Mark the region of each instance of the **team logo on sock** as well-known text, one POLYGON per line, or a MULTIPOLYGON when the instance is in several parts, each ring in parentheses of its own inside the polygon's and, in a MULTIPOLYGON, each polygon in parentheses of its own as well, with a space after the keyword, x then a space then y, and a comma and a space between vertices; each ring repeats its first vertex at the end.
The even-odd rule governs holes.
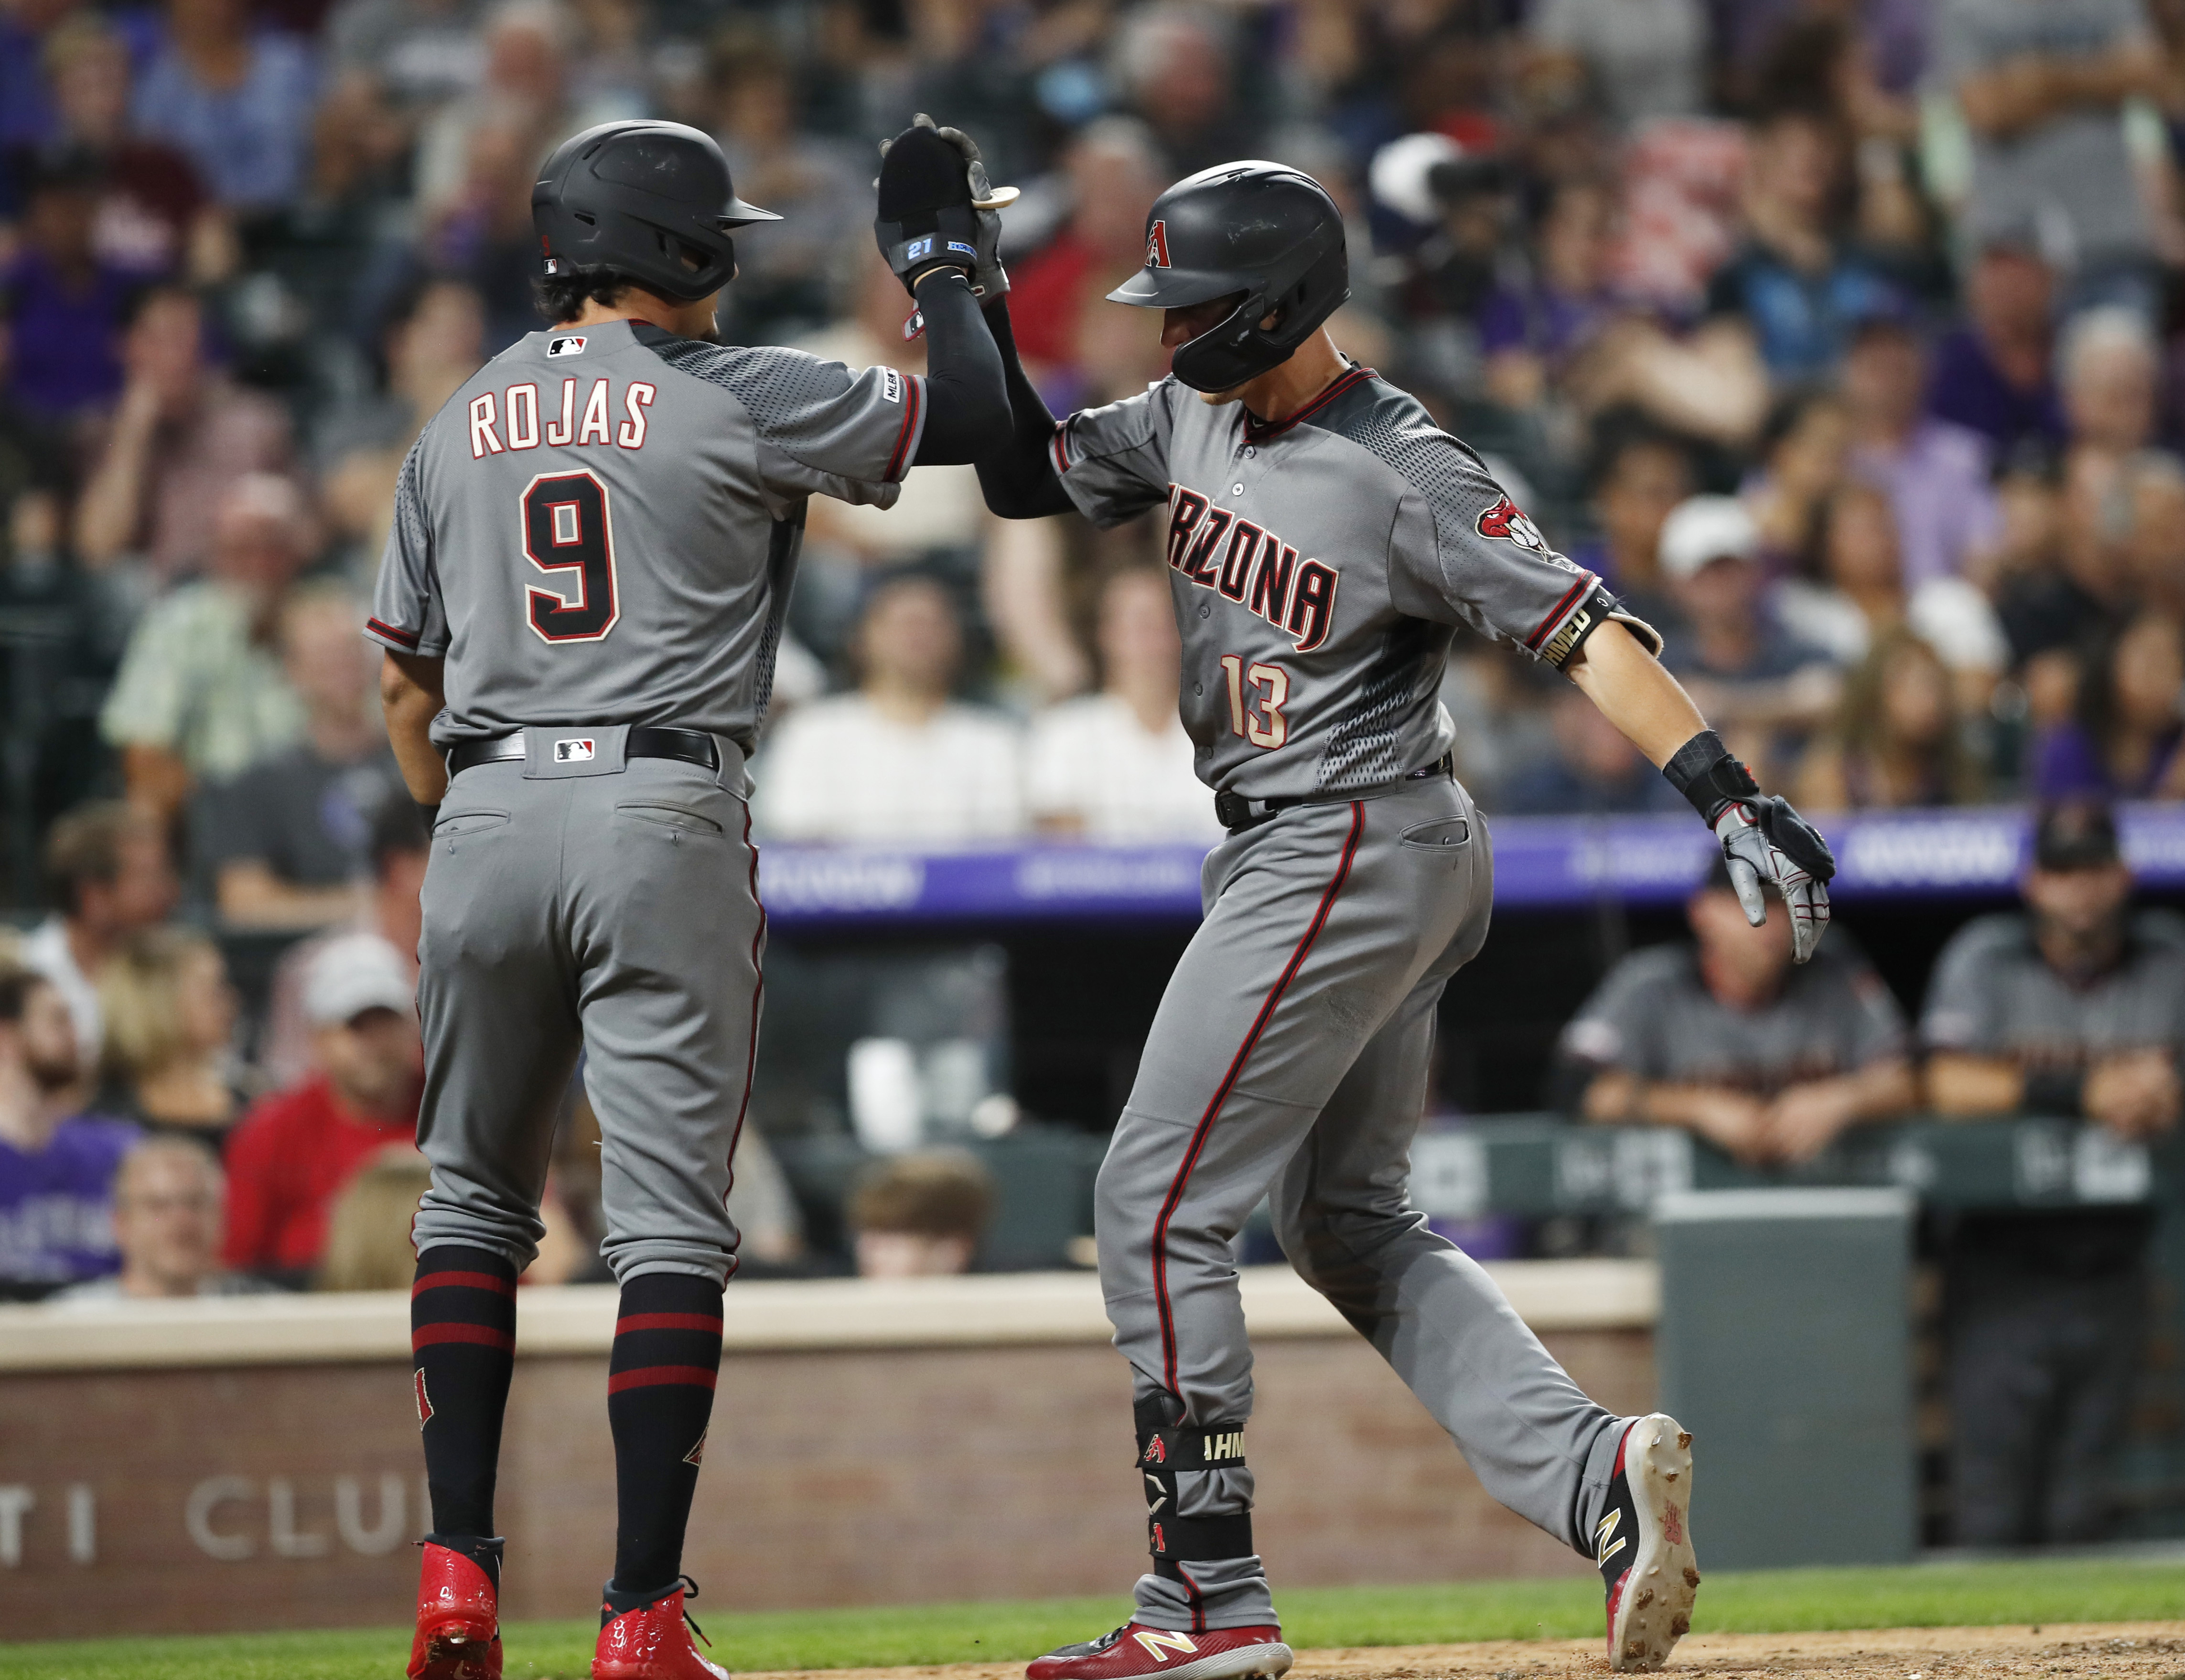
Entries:
POLYGON ((434 1409, 429 1399, 425 1370, 419 1368, 413 1370, 414 1394, 421 1430, 434 1414, 434 1409))
POLYGON ((703 1432, 690 1451, 684 1456, 683 1462, 694 1466, 702 1466, 708 1431, 703 1432))

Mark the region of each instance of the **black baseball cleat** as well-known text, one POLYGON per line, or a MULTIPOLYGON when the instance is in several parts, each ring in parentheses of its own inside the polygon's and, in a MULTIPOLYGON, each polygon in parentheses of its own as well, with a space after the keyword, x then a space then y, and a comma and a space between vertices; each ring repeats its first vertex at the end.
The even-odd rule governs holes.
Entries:
POLYGON ((1700 1578, 1690 1533, 1688 1514, 1691 1476, 1690 1435, 1664 1414, 1635 1419, 1623 1432, 1604 1511, 1593 1533, 1593 1554, 1606 1584, 1607 1655, 1612 1670, 1651 1671, 1661 1667, 1678 1640, 1688 1632, 1700 1578))

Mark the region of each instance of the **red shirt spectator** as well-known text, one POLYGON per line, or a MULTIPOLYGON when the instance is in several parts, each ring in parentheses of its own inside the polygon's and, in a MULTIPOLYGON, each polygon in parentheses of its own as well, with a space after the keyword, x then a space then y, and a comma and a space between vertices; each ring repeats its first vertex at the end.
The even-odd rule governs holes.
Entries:
POLYGON ((228 1147, 230 1186, 225 1259, 231 1268, 261 1271, 304 1271, 321 1255, 329 1207, 351 1175, 383 1148, 414 1140, 422 1064, 411 980, 398 952, 376 935, 358 934, 331 940, 312 963, 304 1002, 316 1028, 315 1047, 320 1070, 303 1086, 260 1102, 239 1125, 228 1147))

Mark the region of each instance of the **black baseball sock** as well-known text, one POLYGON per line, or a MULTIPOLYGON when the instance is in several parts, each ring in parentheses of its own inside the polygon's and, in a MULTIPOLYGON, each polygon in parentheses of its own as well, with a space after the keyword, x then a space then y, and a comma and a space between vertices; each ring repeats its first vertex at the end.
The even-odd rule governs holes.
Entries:
MULTIPOLYGON (((489 1250, 461 1246, 435 1246, 420 1254, 411 1304, 414 1389, 426 1457, 435 1541, 453 1545, 461 1538, 489 1537, 494 1532, 493 1506, 503 1418, 512 1372, 516 1320, 517 1270, 510 1262, 489 1250)), ((498 1584, 497 1549, 488 1569, 498 1584)))
POLYGON ((645 1273, 623 1283, 610 1365, 608 1409, 617 1459, 618 1521, 614 1588, 619 1593, 651 1593, 667 1588, 679 1578, 683 1543, 718 1375, 722 1340, 722 1285, 709 1278, 675 1273, 645 1273))

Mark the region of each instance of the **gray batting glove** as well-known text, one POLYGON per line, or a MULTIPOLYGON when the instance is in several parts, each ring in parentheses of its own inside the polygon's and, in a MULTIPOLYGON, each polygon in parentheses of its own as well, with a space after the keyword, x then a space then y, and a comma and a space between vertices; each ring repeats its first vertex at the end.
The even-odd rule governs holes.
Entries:
POLYGON ((1763 884, 1773 885, 1780 894, 1791 918, 1793 962, 1808 962, 1830 921, 1830 902, 1827 884, 1836 871, 1835 859, 1824 837, 1781 795, 1770 797, 1734 801, 1723 810, 1713 826, 1723 846, 1731 885, 1752 926, 1763 926, 1768 916, 1763 884))
MULTIPOLYGON (((971 276, 972 290, 983 304, 1008 294, 1009 281, 998 255, 1001 232, 1000 210, 1017 201, 1020 195, 1018 187, 992 186, 980 150, 971 137, 953 126, 939 126, 928 114, 916 113, 912 126, 932 129, 939 137, 953 146, 964 158, 967 181, 975 215, 977 260, 971 276)), ((880 142, 880 155, 885 159, 892 140, 880 142)))

